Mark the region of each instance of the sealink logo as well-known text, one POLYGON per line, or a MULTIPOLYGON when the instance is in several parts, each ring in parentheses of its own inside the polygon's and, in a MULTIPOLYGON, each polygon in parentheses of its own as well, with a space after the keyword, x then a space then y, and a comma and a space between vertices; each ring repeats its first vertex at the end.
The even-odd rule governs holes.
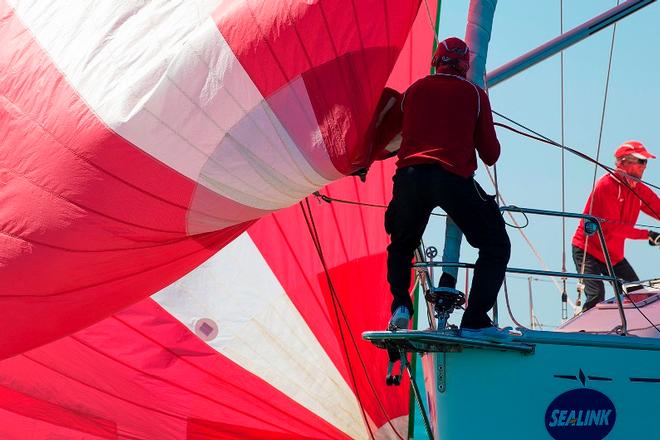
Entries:
POLYGON ((548 407, 545 416, 546 429, 555 440, 602 440, 611 432, 616 420, 616 410, 611 400, 604 394, 596 390, 585 388, 581 388, 568 391, 556 397, 548 407))

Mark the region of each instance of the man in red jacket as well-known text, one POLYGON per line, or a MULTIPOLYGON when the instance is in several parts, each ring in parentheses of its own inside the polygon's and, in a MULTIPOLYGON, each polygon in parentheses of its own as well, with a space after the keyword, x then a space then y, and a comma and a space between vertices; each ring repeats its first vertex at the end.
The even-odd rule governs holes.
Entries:
MULTIPOLYGON (((650 245, 660 246, 660 234, 654 231, 634 228, 641 210, 655 219, 660 219, 660 199, 650 188, 638 180, 642 178, 648 159, 656 158, 639 141, 627 141, 615 151, 616 174, 607 174, 599 179, 588 199, 584 210, 584 214, 590 214, 600 219, 605 241, 616 276, 628 282, 640 280, 633 268, 624 257, 624 245, 626 239, 648 239, 650 245)), ((597 235, 586 236, 584 229, 584 221, 581 221, 572 239, 573 258, 579 273, 608 275, 605 256, 597 235)), ((584 280, 586 300, 583 310, 587 310, 604 300, 604 283, 598 280, 584 280)))
POLYGON ((479 249, 468 305, 461 322, 462 333, 468 336, 506 337, 505 333, 494 327, 487 313, 493 307, 503 280, 510 253, 510 243, 503 220, 493 196, 487 194, 473 178, 477 166, 476 153, 488 165, 493 165, 500 156, 500 146, 494 129, 489 98, 483 90, 465 78, 469 65, 469 49, 463 41, 457 38, 450 38, 439 43, 432 62, 437 72, 417 81, 405 92, 402 104, 403 116, 402 142, 398 155, 397 170, 394 176, 393 198, 385 214, 385 229, 391 236, 391 243, 388 247, 388 279, 393 297, 391 326, 406 329, 414 309, 409 293, 411 262, 433 209, 438 205, 452 218, 472 246, 479 249))

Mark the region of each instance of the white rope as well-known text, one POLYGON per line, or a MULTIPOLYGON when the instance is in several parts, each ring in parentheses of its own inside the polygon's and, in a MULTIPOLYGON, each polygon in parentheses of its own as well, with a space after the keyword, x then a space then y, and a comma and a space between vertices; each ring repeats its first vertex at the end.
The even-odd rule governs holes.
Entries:
MULTIPOLYGON (((512 212, 508 211, 507 210, 507 214, 535 256, 537 260, 543 269, 549 271, 549 266, 545 262, 541 255, 521 228, 516 219, 513 217, 512 212)), ((501 192, 497 192, 497 196, 500 201, 500 205, 508 205, 501 192)), ((552 278, 552 281, 555 286, 560 294, 562 293, 561 287, 556 279, 552 278)), ((492 183, 495 185, 495 181, 488 167, 486 167, 487 173, 492 183)), ((571 306, 575 307, 574 303, 571 302, 570 297, 568 301, 571 306)))

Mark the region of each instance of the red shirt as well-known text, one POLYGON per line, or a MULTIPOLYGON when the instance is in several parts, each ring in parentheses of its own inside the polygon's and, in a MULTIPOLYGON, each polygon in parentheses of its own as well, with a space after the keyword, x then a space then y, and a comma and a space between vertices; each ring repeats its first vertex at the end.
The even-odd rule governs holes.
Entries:
MULTIPOLYGON (((639 181, 633 190, 648 204, 644 203, 617 178, 609 174, 600 178, 588 199, 584 210, 585 214, 589 213, 591 201, 593 198, 593 206, 591 210, 591 215, 608 221, 600 221, 607 247, 613 266, 623 260, 625 239, 648 239, 648 230, 634 228, 641 210, 652 217, 660 220, 660 198, 648 187, 639 181)), ((605 258, 597 234, 588 237, 586 252, 605 264, 605 258)), ((585 246, 585 236, 583 224, 582 219, 573 237, 572 244, 584 250, 585 246)))
POLYGON ((428 76, 417 81, 406 91, 402 105, 403 115, 402 140, 397 163, 398 168, 420 163, 439 163, 447 170, 463 177, 470 177, 477 168, 476 151, 487 165, 493 165, 499 157, 500 147, 493 124, 491 109, 488 97, 482 89, 462 77, 446 74, 437 74, 428 76))

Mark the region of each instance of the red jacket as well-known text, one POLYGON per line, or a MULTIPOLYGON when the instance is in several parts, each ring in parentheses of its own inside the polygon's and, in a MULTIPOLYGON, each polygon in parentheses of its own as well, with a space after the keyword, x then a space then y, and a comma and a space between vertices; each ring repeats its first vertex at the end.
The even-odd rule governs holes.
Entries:
MULTIPOLYGON (((610 254, 612 265, 616 264, 623 260, 625 239, 648 239, 648 230, 634 228, 641 210, 652 217, 660 220, 660 199, 652 190, 642 183, 638 183, 633 190, 648 204, 644 203, 623 184, 619 179, 609 174, 600 178, 588 199, 584 210, 585 214, 589 213, 591 202, 593 198, 593 206, 591 210, 591 215, 606 220, 601 222, 607 248, 610 254)), ((598 237, 595 233, 588 238, 586 252, 605 264, 605 258, 598 237)), ((585 246, 585 235, 582 219, 573 237, 572 244, 584 250, 585 246)))
POLYGON ((498 159, 500 152, 500 146, 494 129, 490 104, 488 97, 482 89, 467 80, 457 76, 445 74, 437 74, 428 76, 417 81, 406 91, 402 105, 403 115, 402 141, 398 156, 397 168, 423 163, 439 163, 447 170, 464 177, 470 177, 477 168, 476 151, 487 165, 493 165, 498 159))

